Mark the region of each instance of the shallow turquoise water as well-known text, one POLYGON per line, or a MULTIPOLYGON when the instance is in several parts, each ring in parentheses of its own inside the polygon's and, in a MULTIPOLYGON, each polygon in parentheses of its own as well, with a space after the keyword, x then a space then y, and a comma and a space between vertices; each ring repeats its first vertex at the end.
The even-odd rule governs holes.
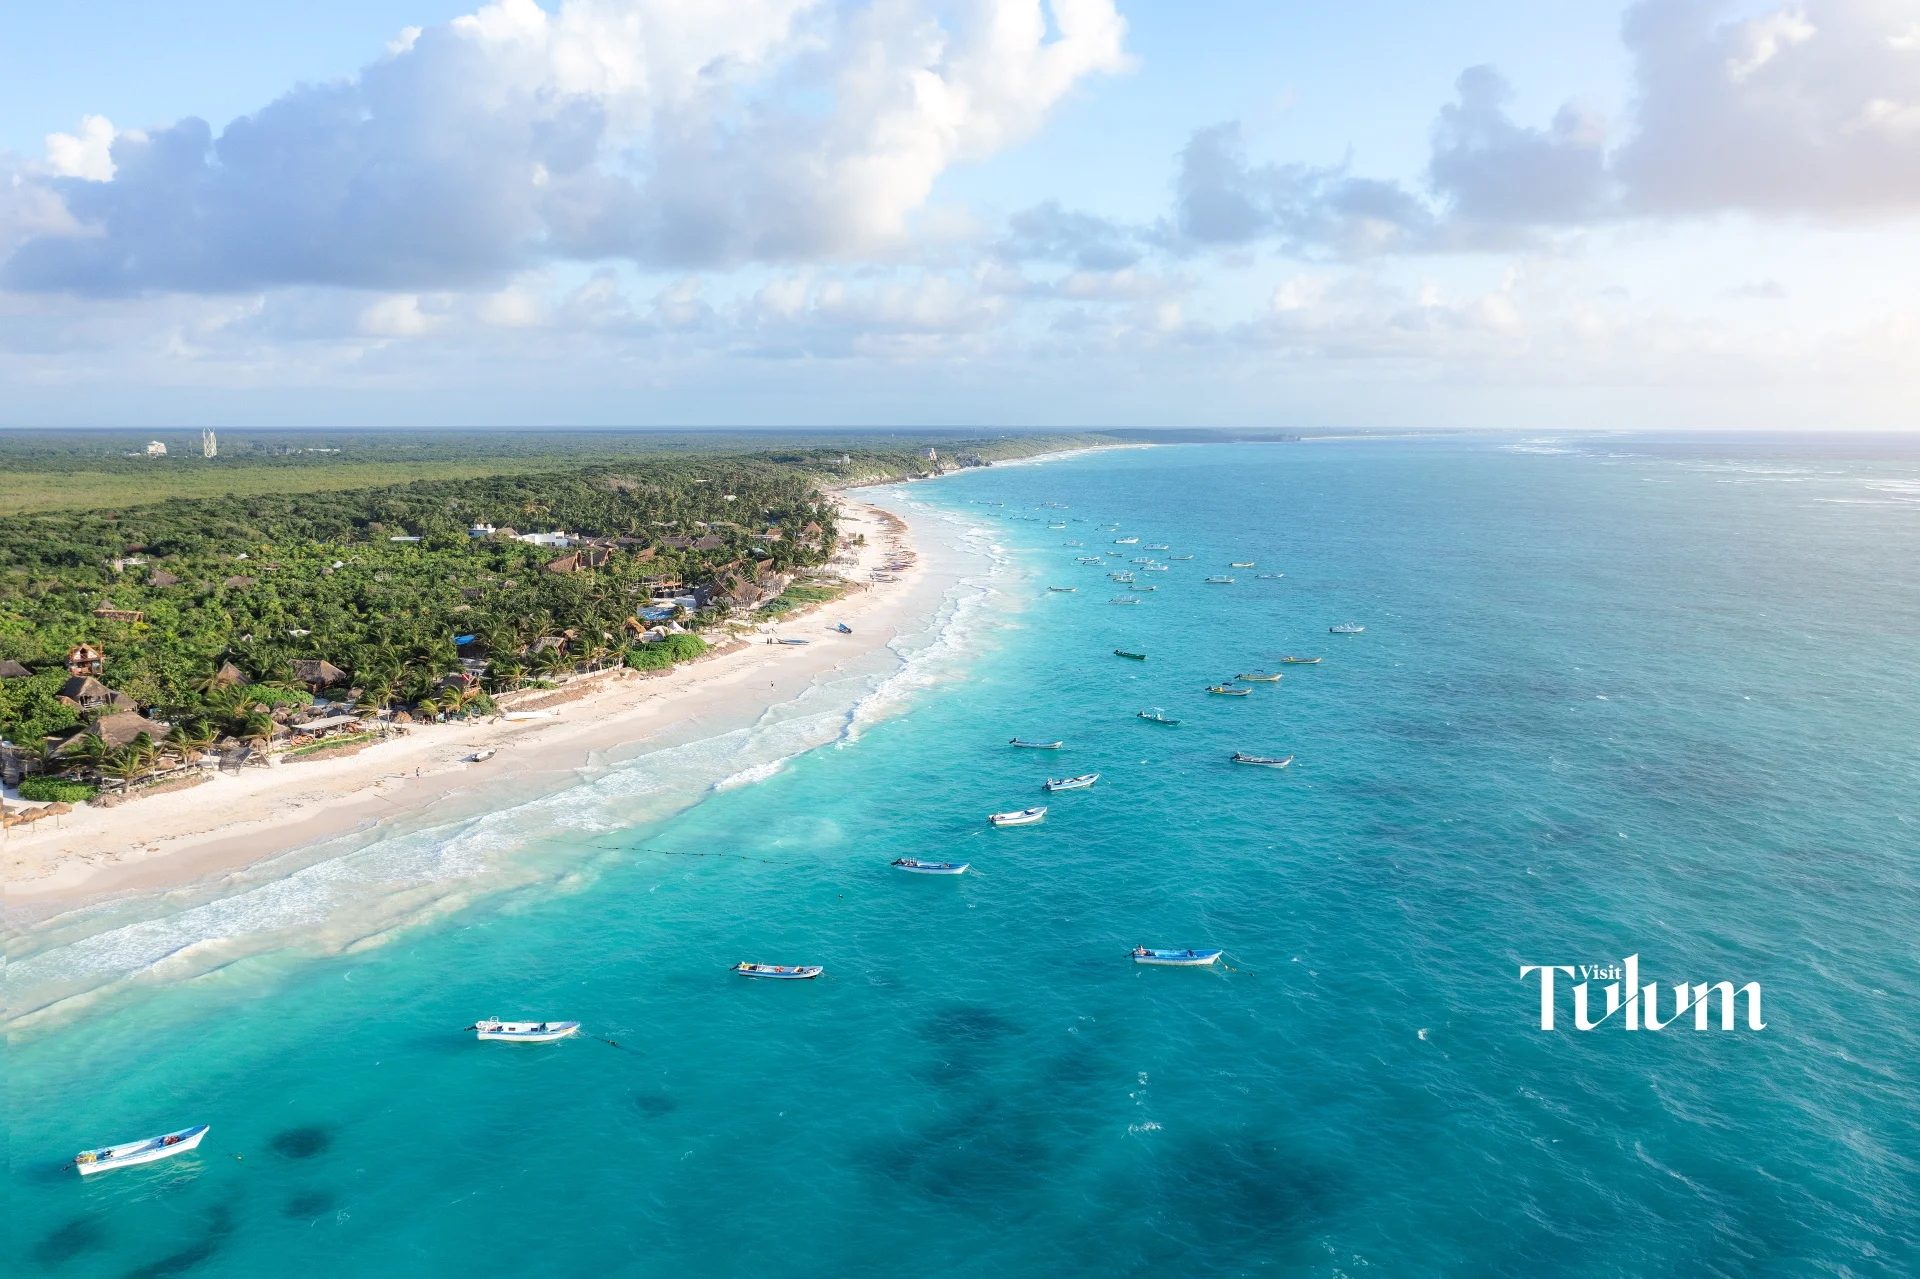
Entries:
POLYGON ((956 673, 862 733, 646 828, 551 835, 579 875, 493 896, 371 949, 327 958, 261 954, 193 981, 135 991, 11 1043, 12 1252, 32 1274, 189 1274, 478 1272, 745 1275, 1905 1275, 1920 1269, 1919 831, 1920 461, 1910 452, 1730 443, 1385 442, 1131 451, 973 473, 907 490, 902 500, 985 528, 1010 557, 956 673), (1519 964, 1614 964, 1638 952, 1645 980, 1762 982, 1766 1031, 1570 1031, 1540 1032, 1537 988, 1519 964), (77 1147, 194 1121, 215 1125, 195 1156, 82 1181, 59 1166, 77 1147), (1161 541, 1186 554, 1136 608, 1077 556, 1161 541), (484 1014, 579 1017, 596 1037, 542 1049, 477 1044, 457 1030, 484 1014), (1122 956, 1132 944, 1225 946, 1227 971, 1138 970, 1122 956), (1207 698, 1201 686, 1292 653, 1326 655, 1245 699, 1207 698), (826 964, 818 983, 744 983, 724 970, 739 958, 826 964), (901 854, 970 859, 960 880, 904 876, 886 865, 901 854), (1043 826, 991 831, 986 812, 1049 802, 1043 826), (1097 770, 1098 788, 1041 799, 1042 777, 1097 770), (1298 756, 1286 773, 1231 766, 1232 750, 1298 756), (1014 735, 1067 739, 1061 755, 1009 750, 1014 735), (1185 722, 1168 730, 1132 718, 1155 704, 1185 722))

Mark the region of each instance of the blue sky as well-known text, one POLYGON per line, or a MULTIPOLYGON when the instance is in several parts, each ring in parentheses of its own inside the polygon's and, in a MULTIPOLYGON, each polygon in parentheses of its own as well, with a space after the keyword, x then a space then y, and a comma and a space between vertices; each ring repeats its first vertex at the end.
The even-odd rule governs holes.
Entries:
POLYGON ((468 4, 347 1, 330 6, 100 4, 9 13, 0 58, 0 423, 1142 424, 1510 428, 1910 428, 1920 414, 1920 0, 1735 4, 1173 4, 1102 0, 558 0, 468 4))

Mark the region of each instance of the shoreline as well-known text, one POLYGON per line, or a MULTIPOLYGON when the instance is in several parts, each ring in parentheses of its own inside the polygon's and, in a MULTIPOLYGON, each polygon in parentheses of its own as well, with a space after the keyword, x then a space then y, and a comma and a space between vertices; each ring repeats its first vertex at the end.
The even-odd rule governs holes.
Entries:
POLYGON ((213 881, 307 846, 367 831, 441 808, 484 811, 560 789, 607 753, 639 753, 744 728, 825 676, 889 646, 896 637, 934 615, 942 595, 917 552, 910 523, 897 514, 843 495, 843 533, 867 536, 852 565, 822 565, 820 573, 848 580, 850 591, 829 604, 803 608, 756 628, 753 641, 721 644, 701 658, 657 674, 617 670, 576 677, 554 697, 536 699, 557 711, 553 719, 413 725, 405 738, 371 745, 350 756, 275 765, 110 808, 82 807, 57 821, 12 828, 0 848, 7 922, 13 926, 34 924, 115 900, 151 897, 213 881), (904 555, 914 555, 914 565, 882 583, 867 580, 872 571, 904 555), (484 763, 468 763, 463 757, 489 746, 499 753, 484 763), (805 646, 766 643, 772 635, 808 639, 805 646), (854 627, 851 636, 833 630, 828 614, 854 627))

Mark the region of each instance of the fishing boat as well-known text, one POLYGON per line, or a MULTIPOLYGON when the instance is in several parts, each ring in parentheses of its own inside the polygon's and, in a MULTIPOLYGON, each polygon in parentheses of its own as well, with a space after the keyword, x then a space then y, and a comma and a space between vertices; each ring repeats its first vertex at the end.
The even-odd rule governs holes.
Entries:
POLYGON ((1228 576, 1209 576, 1204 581, 1209 584, 1231 584, 1235 582, 1235 578, 1228 576))
POLYGON ((1108 603, 1116 605, 1137 605, 1142 601, 1136 596, 1111 597, 1108 603))
POLYGON ((1223 952, 1218 949, 1201 950, 1189 949, 1180 950, 1166 949, 1154 949, 1138 945, 1129 956, 1138 964, 1165 966, 1209 966, 1218 960, 1223 952))
POLYGON ((1257 580, 1275 580, 1283 578, 1285 574, 1277 573, 1270 573, 1256 574, 1257 580))
POLYGON ((1278 682, 1283 676, 1279 673, 1252 672, 1239 674, 1234 678, 1238 681, 1251 682, 1278 682))
POLYGON ((824 972, 823 967, 817 965, 785 966, 743 962, 732 967, 732 971, 748 977, 787 980, 804 980, 816 978, 824 972))
POLYGON ((1010 745, 1019 748, 1057 750, 1063 747, 1063 741, 1041 742, 1026 741, 1018 738, 1011 740, 1010 745))
POLYGON ((1248 568, 1255 567, 1255 562, 1249 561, 1245 562, 1234 562, 1230 563, 1230 567, 1237 568, 1248 568))
POLYGON ((836 623, 835 629, 838 633, 849 634, 853 633, 852 628, 843 622, 836 623))
POLYGON ((1095 556, 1093 557, 1078 557, 1076 562, 1083 564, 1103 564, 1103 558, 1095 556))
POLYGON ((1063 543, 1064 546, 1073 547, 1079 547, 1084 546, 1084 543, 1076 539, 1071 539, 1063 543))
POLYGON ((988 821, 995 826, 1014 826, 1038 823, 1043 820, 1048 809, 1043 806, 1008 812, 990 814, 988 821))
POLYGON ((1170 549, 1170 544, 1148 544, 1144 549, 1165 551, 1170 549))
POLYGON ((472 1028, 477 1032, 477 1040, 494 1041, 540 1043, 554 1042, 572 1035, 578 1031, 578 1021, 533 1021, 503 1022, 495 1017, 478 1021, 472 1028))
POLYGON ((1149 711, 1145 710, 1137 712, 1137 718, 1150 722, 1170 726, 1178 726, 1181 720, 1167 716, 1157 707, 1149 711))
POLYGON ((1348 623, 1344 623, 1331 626, 1329 632, 1335 634, 1361 634, 1364 630, 1365 626, 1348 623))
POLYGON ((211 1127, 203 1124, 135 1142, 125 1143, 79 1152, 73 1162, 83 1176, 118 1168, 148 1163, 173 1156, 196 1148, 211 1127))
POLYGON ((1235 752, 1230 758, 1232 762, 1238 764, 1276 768, 1285 768, 1293 761, 1294 756, 1290 755, 1284 758, 1251 756, 1240 752, 1235 752))
POLYGON ((1048 588, 1050 592, 1072 593, 1077 591, 1077 587, 1069 586, 1052 586, 1048 588))
POLYGON ((1184 555, 1170 556, 1169 559, 1176 561, 1188 561, 1195 558, 1192 554, 1184 555))
POLYGON ((1115 649, 1114 655, 1133 660, 1142 661, 1147 660, 1147 655, 1143 653, 1138 653, 1115 649))
POLYGON ((1138 537, 1124 537, 1113 540, 1115 545, 1134 545, 1139 543, 1138 537))
POLYGON ((494 757, 497 753, 496 748, 485 748, 472 753, 465 758, 464 762, 471 763, 482 763, 494 757))
POLYGON ((965 873, 970 868, 970 863, 936 862, 902 858, 892 861, 891 866, 913 873, 936 875, 957 875, 965 873))
POLYGON ((1157 565, 1152 564, 1145 566, 1144 571, 1153 571, 1164 572, 1169 571, 1169 566, 1165 565, 1157 565))
POLYGON ((1136 565, 1150 565, 1155 561, 1150 557, 1131 558, 1130 563, 1136 565))
POLYGON ((1132 571, 1124 571, 1113 572, 1109 574, 1110 580, 1123 584, 1130 584, 1135 580, 1132 571))
POLYGON ((1250 696, 1251 689, 1230 687, 1224 684, 1207 687, 1205 691, 1213 695, 1240 697, 1250 696))
POLYGON ((1320 656, 1308 657, 1284 656, 1280 659, 1283 664, 1317 664, 1323 660, 1320 656))
POLYGON ((810 641, 804 639, 793 637, 775 637, 770 640, 771 643, 788 646, 803 646, 809 644, 810 641))
POLYGON ((1065 779, 1048 779, 1042 788, 1049 792, 1089 788, 1098 781, 1100 774, 1092 773, 1065 779))

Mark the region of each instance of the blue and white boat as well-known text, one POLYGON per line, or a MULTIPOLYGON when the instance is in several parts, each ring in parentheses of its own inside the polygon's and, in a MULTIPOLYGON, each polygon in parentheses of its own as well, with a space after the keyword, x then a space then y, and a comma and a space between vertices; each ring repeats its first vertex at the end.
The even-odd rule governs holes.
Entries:
POLYGON ((1351 623, 1342 623, 1330 627, 1329 632, 1334 634, 1353 635, 1364 633, 1365 626, 1351 623))
POLYGON ((1069 586, 1051 586, 1048 588, 1050 592, 1071 593, 1077 591, 1077 587, 1069 586))
POLYGON ((1136 964, 1167 966, 1209 966, 1216 962, 1223 953, 1220 949, 1192 950, 1156 949, 1138 946, 1130 954, 1136 964))
POLYGON ((1260 757, 1248 755, 1240 752, 1235 752, 1229 759, 1237 764, 1275 768, 1284 768, 1290 765, 1295 757, 1291 755, 1284 757, 1260 757))
POLYGON ((1088 788, 1095 784, 1100 779, 1098 772, 1065 779, 1048 779, 1044 784, 1044 789, 1050 792, 1088 788))
POLYGON ((780 645, 793 646, 803 646, 809 644, 808 640, 797 638, 780 637, 772 640, 772 642, 780 645))
POLYGON ((893 861, 891 866, 913 873, 935 875, 957 875, 965 873, 970 868, 970 863, 935 862, 901 858, 893 861))
POLYGON ((1024 740, 1016 738, 1011 740, 1010 745, 1017 748, 1055 750, 1063 748, 1063 741, 1041 742, 1024 740))
POLYGON ((994 826, 1014 826, 1038 823, 1045 818, 1047 807, 1039 806, 1016 811, 991 814, 988 819, 994 826))
POLYGON ((489 1018, 477 1022, 473 1028, 477 1033, 477 1040, 532 1043, 549 1043, 571 1036, 579 1030, 578 1021, 531 1021, 509 1022, 489 1018))
POLYGON ((852 628, 843 622, 837 622, 835 628, 836 631, 843 634, 853 634, 852 628))
POLYGON ((125 1143, 79 1152, 73 1162, 82 1176, 157 1161, 195 1149, 211 1127, 203 1124, 135 1142, 125 1143))
POLYGON ((822 966, 810 965, 786 966, 744 962, 734 965, 731 971, 747 977, 783 980, 806 980, 816 978, 824 972, 822 966))

